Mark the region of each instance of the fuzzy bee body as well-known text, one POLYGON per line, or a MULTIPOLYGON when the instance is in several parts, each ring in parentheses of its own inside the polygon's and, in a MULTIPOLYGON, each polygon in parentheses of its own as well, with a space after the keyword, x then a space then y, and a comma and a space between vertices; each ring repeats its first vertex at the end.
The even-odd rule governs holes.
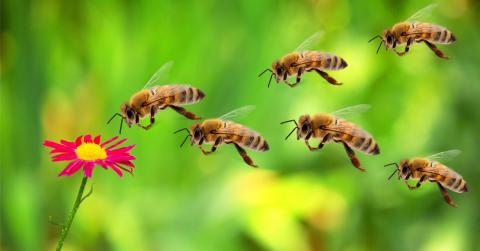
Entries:
POLYGON ((387 50, 390 49, 394 50, 399 56, 405 55, 409 50, 410 46, 414 43, 425 43, 439 58, 448 59, 442 51, 436 47, 436 44, 448 45, 456 41, 454 34, 446 28, 439 25, 423 22, 419 22, 416 20, 430 11, 437 5, 429 5, 416 13, 406 21, 395 24, 393 27, 385 30, 382 35, 378 35, 371 39, 370 42, 377 38, 381 39, 377 52, 377 54, 382 44, 384 45, 387 50), (405 49, 403 52, 396 51, 396 46, 406 44, 405 49))
POLYGON ((202 153, 206 155, 215 152, 218 146, 222 144, 229 144, 234 145, 236 149, 243 159, 245 163, 253 167, 257 167, 247 153, 244 148, 247 148, 255 151, 262 152, 269 150, 269 146, 266 140, 257 132, 241 124, 233 122, 229 120, 246 114, 255 108, 252 106, 244 106, 214 119, 207 119, 201 123, 197 123, 188 128, 183 128, 175 132, 175 133, 186 130, 189 133, 181 145, 182 146, 189 137, 191 145, 198 145, 202 153), (213 144, 211 150, 209 151, 204 150, 202 146, 204 143, 209 144, 213 144))
POLYGON ((410 190, 417 189, 425 182, 428 181, 437 184, 444 199, 448 204, 454 207, 456 206, 453 200, 448 193, 447 190, 448 189, 457 193, 463 193, 468 191, 467 183, 462 176, 445 165, 437 161, 438 159, 449 158, 457 156, 461 152, 458 150, 451 150, 443 152, 424 158, 403 159, 399 164, 395 163, 388 164, 385 166, 395 165, 396 169, 389 179, 395 175, 398 171, 398 180, 403 179, 410 190), (411 186, 408 182, 409 179, 417 180, 417 184, 415 186, 411 186))
POLYGON ((324 145, 331 142, 340 143, 343 145, 354 167, 362 171, 365 171, 356 157, 353 149, 360 151, 368 155, 376 155, 380 153, 379 146, 370 134, 355 124, 337 116, 336 113, 344 114, 362 111, 369 109, 369 105, 358 105, 345 108, 331 114, 329 113, 322 113, 311 115, 303 115, 297 120, 289 120, 281 123, 294 122, 296 126, 287 137, 287 138, 296 130, 298 140, 303 139, 308 149, 312 151, 322 149, 324 145), (311 147, 309 141, 311 139, 319 139, 320 141, 318 147, 311 147))

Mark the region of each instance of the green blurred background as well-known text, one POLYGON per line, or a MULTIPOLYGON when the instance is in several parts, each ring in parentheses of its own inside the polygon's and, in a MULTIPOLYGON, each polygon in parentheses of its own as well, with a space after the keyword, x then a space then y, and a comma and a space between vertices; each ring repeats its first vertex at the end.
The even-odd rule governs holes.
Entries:
POLYGON ((213 155, 203 156, 196 147, 178 148, 183 136, 171 132, 194 123, 169 110, 159 113, 156 124, 149 132, 133 126, 121 135, 137 145, 132 152, 137 157, 135 175, 118 178, 113 171, 96 168, 87 188, 94 183, 94 193, 81 205, 63 250, 255 250, 301 251, 311 250, 477 250, 480 227, 479 167, 477 157, 480 123, 480 32, 479 1, 467 0, 442 1, 429 20, 447 27, 458 37, 455 45, 439 46, 451 59, 447 61, 438 58, 423 44, 415 44, 407 56, 398 58, 393 52, 375 54, 377 43, 366 43, 372 37, 430 3, 426 1, 355 1, 333 0, 289 1, 89 1, 5 1, 1 2, 1 203, 1 250, 52 250, 61 230, 48 220, 63 222, 71 208, 81 179, 80 172, 71 177, 56 177, 66 163, 50 163, 47 149, 41 146, 43 140, 73 139, 82 133, 101 134, 105 138, 116 135, 119 124, 105 125, 106 121, 130 95, 139 90, 159 66, 172 59, 175 63, 168 82, 189 83, 203 90, 208 96, 200 103, 186 108, 205 117, 215 117, 244 105, 256 104, 256 110, 240 122, 260 132, 268 140, 271 150, 264 153, 249 152, 260 168, 254 169, 245 165, 232 146, 223 146, 213 155), (283 139, 292 127, 279 125, 280 121, 296 118, 301 114, 330 111, 360 103, 372 104, 372 110, 351 119, 375 136, 381 148, 380 156, 358 155, 367 172, 361 173, 351 166, 342 146, 332 143, 319 152, 310 153, 301 141, 283 139), (276 84, 267 89, 268 77, 256 75, 317 30, 325 30, 325 36, 316 49, 333 52, 345 58, 349 65, 345 70, 331 73, 343 86, 332 86, 315 74, 306 74, 298 89, 276 84), (462 149, 463 154, 446 163, 466 178, 471 192, 463 194, 450 193, 459 206, 453 209, 445 203, 435 185, 428 182, 417 191, 411 191, 399 180, 386 180, 393 170, 382 165, 405 158, 427 155, 454 148, 462 149))

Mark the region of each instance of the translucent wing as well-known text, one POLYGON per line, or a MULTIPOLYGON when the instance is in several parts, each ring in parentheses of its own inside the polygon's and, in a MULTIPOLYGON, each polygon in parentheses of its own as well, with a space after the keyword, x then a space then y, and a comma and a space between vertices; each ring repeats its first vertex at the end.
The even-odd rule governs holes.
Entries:
POLYGON ((169 61, 161 66, 152 76, 149 80, 145 85, 143 89, 145 89, 149 88, 166 80, 171 69, 173 64, 173 61, 169 61))
POLYGON ((153 103, 159 103, 166 98, 174 96, 176 94, 181 91, 191 87, 190 85, 166 85, 162 86, 157 86, 152 88, 151 90, 154 94, 141 106, 147 106, 152 104, 153 103))
POLYGON ((450 150, 442 152, 432 155, 425 157, 430 160, 436 160, 436 161, 440 160, 444 160, 451 159, 461 154, 461 150, 455 149, 454 150, 450 150))
POLYGON ((306 51, 308 50, 317 44, 320 40, 323 37, 324 33, 323 31, 317 31, 300 44, 294 51, 299 52, 306 51))
POLYGON ((248 115, 248 113, 249 113, 255 109, 255 106, 251 105, 246 105, 248 106, 241 107, 223 115, 219 117, 219 119, 224 120, 231 120, 235 118, 242 118, 248 115))
POLYGON ((324 130, 337 133, 350 135, 353 136, 365 138, 371 138, 370 134, 359 127, 352 123, 342 119, 338 119, 338 123, 327 127, 324 127, 324 130))
POLYGON ((259 136, 261 135, 257 132, 251 129, 239 124, 230 121, 225 123, 225 126, 219 129, 215 130, 216 135, 217 134, 234 135, 241 136, 259 136))
POLYGON ((370 109, 371 107, 370 105, 366 104, 360 104, 358 105, 351 106, 344 108, 340 109, 331 113, 333 115, 337 117, 343 117, 348 115, 352 115, 362 113, 370 109))
POLYGON ((433 3, 435 4, 431 4, 421 9, 415 13, 410 17, 406 20, 409 21, 417 21, 421 19, 422 18, 429 16, 432 12, 438 5, 439 4, 433 3))

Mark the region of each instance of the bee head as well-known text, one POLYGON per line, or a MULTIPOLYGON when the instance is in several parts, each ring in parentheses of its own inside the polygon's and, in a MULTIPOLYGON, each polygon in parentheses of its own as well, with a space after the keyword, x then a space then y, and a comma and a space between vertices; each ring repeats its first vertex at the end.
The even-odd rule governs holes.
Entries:
POLYGON ((383 32, 383 34, 382 41, 386 49, 391 49, 396 47, 396 41, 395 37, 390 29, 388 29, 383 32))
POLYGON ((303 139, 307 139, 310 137, 312 130, 312 125, 311 120, 309 115, 303 115, 299 118, 298 123, 297 138, 298 140, 303 139))
POLYGON ((134 123, 138 123, 137 119, 137 115, 135 111, 128 103, 125 103, 121 105, 120 110, 122 114, 123 120, 124 118, 129 128, 134 123))
POLYGON ((410 166, 410 164, 408 160, 402 160, 398 168, 398 173, 399 171, 398 177, 404 179, 412 172, 410 166))
POLYGON ((277 59, 272 65, 272 69, 274 76, 275 74, 275 79, 277 83, 281 80, 282 77, 285 73, 285 68, 277 59))
POLYGON ((204 134, 202 130, 201 125, 199 123, 192 125, 192 126, 190 130, 190 137, 191 145, 197 144, 201 144, 202 143, 204 138, 204 134))

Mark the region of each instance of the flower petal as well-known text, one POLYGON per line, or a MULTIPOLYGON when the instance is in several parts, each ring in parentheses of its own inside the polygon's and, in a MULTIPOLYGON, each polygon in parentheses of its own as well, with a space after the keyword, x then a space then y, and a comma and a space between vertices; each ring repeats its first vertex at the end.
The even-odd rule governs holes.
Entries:
POLYGON ((123 139, 108 147, 107 150, 109 150, 125 142, 127 139, 125 139, 127 138, 123 139))
POLYGON ((62 170, 63 171, 59 173, 58 176, 62 176, 67 175, 67 176, 71 175, 71 170, 75 168, 79 165, 81 166, 82 162, 83 161, 73 161, 68 164, 67 167, 62 170))
POLYGON ((83 165, 84 167, 84 161, 79 160, 78 162, 77 160, 78 164, 78 165, 73 166, 69 171, 67 175, 69 176, 75 173, 82 168, 83 165))
POLYGON ((111 162, 120 162, 124 161, 135 160, 135 157, 130 155, 120 155, 116 156, 110 156, 106 158, 108 159, 105 159, 111 162))
POLYGON ((85 161, 84 168, 84 175, 89 178, 91 178, 92 173, 95 163, 91 161, 85 161))
POLYGON ((119 165, 123 165, 134 168, 136 166, 130 161, 120 161, 116 163, 119 165))
POLYGON ((76 153, 68 152, 66 153, 64 153, 53 156, 52 159, 53 162, 62 161, 67 161, 76 159, 77 157, 76 153))
POLYGON ((133 148, 135 147, 135 145, 131 145, 129 146, 120 148, 112 150, 109 150, 108 155, 113 154, 113 155, 121 153, 125 153, 129 151, 133 148))
POLYGON ((49 147, 60 150, 65 151, 70 151, 71 149, 63 145, 59 144, 58 143, 46 140, 45 140, 43 144, 43 146, 49 147))
POLYGON ((100 142, 100 135, 98 135, 94 138, 93 142, 98 145, 100 142))
POLYGON ((106 141, 99 146, 103 147, 114 141, 120 137, 118 136, 116 136, 106 141))
POLYGON ((111 169, 115 171, 119 177, 122 177, 123 175, 122 171, 118 168, 116 166, 114 163, 110 163, 112 164, 108 165, 111 169))
POLYGON ((63 140, 59 141, 64 145, 72 149, 75 149, 76 147, 75 143, 73 142, 63 140))
POLYGON ((92 139, 91 135, 87 134, 86 136, 85 134, 84 141, 86 143, 92 143, 93 142, 92 139))
POLYGON ((75 141, 76 147, 80 146, 82 143, 82 136, 78 136, 75 141))

